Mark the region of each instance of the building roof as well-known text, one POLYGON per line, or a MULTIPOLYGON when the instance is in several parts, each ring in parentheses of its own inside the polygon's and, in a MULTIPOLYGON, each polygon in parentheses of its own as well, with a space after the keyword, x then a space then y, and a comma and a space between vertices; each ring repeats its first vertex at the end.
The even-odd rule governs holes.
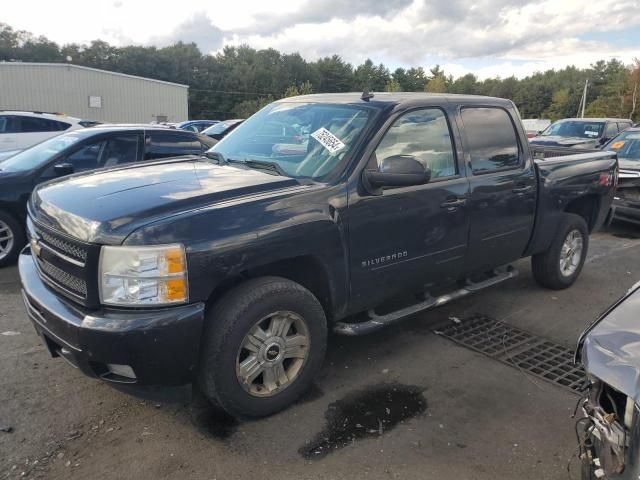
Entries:
POLYGON ((26 66, 43 67, 41 66, 56 68, 70 68, 91 71, 111 75, 123 77, 169 85, 176 86, 189 89, 188 85, 181 84, 160 80, 132 75, 116 72, 88 67, 66 63, 49 63, 27 62, 12 62, 0 61, 0 68, 8 66, 26 66))

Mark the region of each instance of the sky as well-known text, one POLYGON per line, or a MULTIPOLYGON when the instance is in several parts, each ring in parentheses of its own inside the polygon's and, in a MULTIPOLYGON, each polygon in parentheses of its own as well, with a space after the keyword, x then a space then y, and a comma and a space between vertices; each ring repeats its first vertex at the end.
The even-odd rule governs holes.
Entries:
POLYGON ((94 39, 101 39, 118 46, 133 44, 164 46, 178 41, 195 42, 203 52, 215 53, 226 45, 247 44, 255 48, 274 48, 285 53, 299 52, 307 61, 335 54, 356 65, 369 58, 390 68, 418 66, 429 68, 437 64, 455 77, 471 72, 481 78, 514 76, 521 78, 538 71, 570 65, 585 67, 598 60, 616 58, 627 63, 640 56, 640 0, 368 0, 190 0, 186 2, 159 0, 30 0, 26 2, 4 2, 0 19, 14 28, 45 36, 59 43, 86 43, 94 39))

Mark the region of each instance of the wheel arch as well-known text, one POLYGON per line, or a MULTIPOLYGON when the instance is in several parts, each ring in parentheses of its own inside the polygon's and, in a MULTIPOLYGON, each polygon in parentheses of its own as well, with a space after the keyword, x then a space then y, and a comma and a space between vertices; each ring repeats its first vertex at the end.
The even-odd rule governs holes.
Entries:
POLYGON ((592 232, 596 225, 601 199, 598 195, 592 194, 588 194, 572 200, 568 203, 564 209, 564 213, 572 213, 581 216, 585 221, 588 227, 589 232, 592 232))
POLYGON ((282 277, 300 284, 311 292, 318 300, 322 306, 329 323, 334 319, 336 308, 336 294, 333 287, 328 267, 317 256, 308 254, 283 259, 246 269, 239 273, 222 281, 212 291, 207 301, 207 306, 210 307, 226 293, 232 289, 250 279, 268 276, 282 277))

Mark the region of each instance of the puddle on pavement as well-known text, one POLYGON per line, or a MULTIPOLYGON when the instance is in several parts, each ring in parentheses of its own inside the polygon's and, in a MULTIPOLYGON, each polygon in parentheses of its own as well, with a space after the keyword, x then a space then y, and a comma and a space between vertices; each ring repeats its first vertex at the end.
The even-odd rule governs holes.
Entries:
POLYGON ((221 440, 227 439, 235 432, 240 422, 234 417, 229 415, 219 408, 214 406, 198 393, 194 397, 189 407, 189 413, 191 418, 191 422, 203 433, 208 436, 221 440))
POLYGON ((384 384, 371 387, 349 395, 343 399, 330 404, 325 415, 328 424, 310 443, 300 448, 299 453, 306 459, 320 459, 332 452, 347 446, 363 438, 380 436, 405 420, 423 413, 427 407, 427 403, 422 393, 423 389, 419 387, 396 384, 384 384))

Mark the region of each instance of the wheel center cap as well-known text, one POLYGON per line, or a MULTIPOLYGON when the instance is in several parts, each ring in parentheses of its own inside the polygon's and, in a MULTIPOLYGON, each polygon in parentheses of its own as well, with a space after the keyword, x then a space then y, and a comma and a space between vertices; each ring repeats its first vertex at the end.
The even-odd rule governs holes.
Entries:
POLYGON ((267 360, 272 361, 276 360, 278 357, 280 353, 280 348, 279 346, 274 344, 268 347, 265 355, 267 360))

